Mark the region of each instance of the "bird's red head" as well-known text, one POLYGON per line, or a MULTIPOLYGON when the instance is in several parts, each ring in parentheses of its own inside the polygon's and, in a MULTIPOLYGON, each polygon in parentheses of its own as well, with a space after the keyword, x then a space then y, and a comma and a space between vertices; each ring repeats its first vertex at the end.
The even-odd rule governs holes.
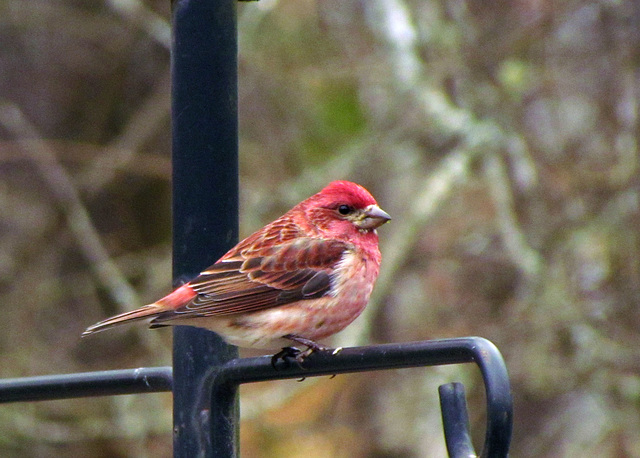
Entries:
POLYGON ((375 229, 390 219, 389 215, 378 207, 376 200, 365 188, 355 183, 347 181, 334 181, 318 193, 301 203, 301 210, 305 212, 308 217, 308 221, 312 222, 315 229, 327 236, 351 239, 355 236, 368 233, 375 236, 375 229))
POLYGON ((376 201, 372 195, 365 188, 358 184, 348 181, 340 180, 338 181, 333 181, 318 193, 317 196, 321 196, 323 200, 328 202, 332 200, 348 200, 348 203, 359 208, 365 208, 370 205, 377 205, 376 201))

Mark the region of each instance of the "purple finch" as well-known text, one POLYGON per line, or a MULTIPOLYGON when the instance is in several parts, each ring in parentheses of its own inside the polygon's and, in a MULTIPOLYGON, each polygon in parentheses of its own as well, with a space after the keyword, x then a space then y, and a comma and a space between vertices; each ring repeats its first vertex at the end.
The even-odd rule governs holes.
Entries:
POLYGON ((366 306, 378 275, 381 258, 376 229, 390 219, 367 190, 361 186, 347 181, 335 181, 316 194, 301 202, 282 216, 239 243, 197 277, 156 302, 94 324, 84 332, 84 336, 130 321, 150 319, 151 327, 170 325, 187 325, 205 328, 218 333, 229 343, 240 347, 277 348, 293 341, 308 346, 310 351, 321 347, 314 342, 339 332, 357 318, 366 306))

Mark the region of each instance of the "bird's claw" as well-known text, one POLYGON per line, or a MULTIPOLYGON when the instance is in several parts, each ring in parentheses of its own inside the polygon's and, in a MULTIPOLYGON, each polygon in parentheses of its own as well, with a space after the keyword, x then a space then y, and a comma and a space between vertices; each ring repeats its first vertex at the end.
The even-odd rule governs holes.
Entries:
POLYGON ((277 370, 277 365, 278 360, 282 360, 284 362, 288 365, 295 364, 302 369, 301 360, 299 360, 299 355, 303 353, 302 351, 295 347, 283 347, 282 350, 274 354, 271 359, 271 364, 274 369, 277 370))
POLYGON ((288 365, 295 365, 301 369, 305 368, 301 365, 309 355, 310 355, 317 350, 313 348, 308 348, 305 350, 301 350, 295 347, 283 347, 281 351, 273 355, 271 359, 271 364, 273 368, 277 370, 277 364, 278 360, 282 360, 284 362, 288 365))
POLYGON ((333 356, 342 350, 342 346, 334 349, 324 346, 312 340, 307 339, 293 334, 289 334, 282 337, 293 341, 307 347, 306 350, 301 350, 295 347, 283 347, 281 351, 273 355, 271 359, 271 364, 273 368, 277 370, 277 361, 281 360, 289 364, 294 364, 303 369, 302 363, 314 352, 325 351, 331 351, 333 356))

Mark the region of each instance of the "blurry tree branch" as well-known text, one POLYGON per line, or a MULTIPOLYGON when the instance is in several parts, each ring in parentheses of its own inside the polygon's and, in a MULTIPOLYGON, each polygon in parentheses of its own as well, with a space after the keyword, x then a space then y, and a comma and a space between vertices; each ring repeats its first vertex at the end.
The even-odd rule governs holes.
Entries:
MULTIPOLYGON (((40 140, 40 136, 35 127, 30 124, 18 106, 10 102, 4 101, 0 104, 0 124, 13 135, 18 143, 23 145, 22 151, 31 162, 52 193, 65 216, 70 230, 77 242, 81 252, 100 283, 122 312, 141 304, 138 295, 125 276, 107 252, 72 179, 58 160, 54 152, 44 140, 40 140)), ((140 332, 141 340, 151 353, 157 355, 161 347, 158 343, 159 336, 153 333, 140 332)))
POLYGON ((151 137, 157 133, 157 129, 166 122, 169 115, 170 105, 170 75, 168 71, 158 79, 152 92, 129 119, 123 131, 105 149, 104 153, 90 162, 90 166, 78 177, 83 189, 91 194, 95 193, 101 189, 114 178, 118 171, 122 169, 135 160, 138 149, 151 137))
POLYGON ((107 3, 125 19, 139 27, 157 42, 169 50, 171 45, 171 26, 167 20, 150 9, 141 0, 108 0, 107 3))
POLYGON ((137 295, 127 280, 110 258, 90 217, 71 178, 55 156, 55 152, 49 147, 45 141, 33 141, 40 138, 39 134, 24 116, 19 107, 12 103, 4 101, 0 105, 0 123, 21 143, 25 138, 30 140, 24 145, 23 153, 29 158, 41 177, 46 183, 66 217, 70 229, 74 235, 82 252, 90 266, 113 300, 124 310, 139 303, 137 295))
MULTIPOLYGON (((74 141, 54 140, 46 139, 47 145, 57 151, 65 151, 61 159, 64 163, 79 164, 87 168, 91 167, 94 161, 100 161, 104 156, 115 157, 124 157, 128 158, 127 162, 122 164, 118 161, 104 161, 102 170, 102 174, 112 178, 120 170, 128 175, 161 179, 169 181, 171 177, 171 161, 169 157, 131 151, 120 151, 123 149, 110 146, 103 146, 87 143, 79 143, 74 141)), ((18 143, 11 140, 0 140, 0 163, 10 164, 28 160, 21 152, 23 148, 31 148, 30 143, 36 144, 42 140, 23 139, 18 143)), ((77 176, 73 179, 83 191, 91 185, 77 176)))
POLYGON ((527 243, 526 238, 518 222, 509 178, 504 159, 496 153, 486 153, 483 158, 484 168, 489 189, 496 208, 497 220, 506 250, 514 264, 518 266, 524 274, 530 278, 537 278, 543 263, 541 256, 527 243))
MULTIPOLYGON (((394 230, 386 245, 393 247, 388 252, 369 306, 364 313, 368 323, 377 312, 383 299, 393 285, 396 274, 400 271, 420 236, 422 229, 466 176, 473 161, 478 156, 487 155, 487 172, 494 181, 492 188, 505 243, 517 264, 528 274, 535 274, 540 266, 540 258, 526 243, 524 236, 517 226, 508 179, 503 162, 498 161, 498 152, 506 149, 510 142, 518 141, 510 134, 506 133, 497 122, 489 118, 478 119, 472 112, 456 106, 447 98, 442 89, 431 87, 425 78, 426 72, 417 51, 417 35, 408 9, 403 2, 377 1, 372 9, 375 19, 371 28, 387 45, 396 78, 396 90, 400 93, 410 92, 410 100, 416 101, 422 110, 425 125, 446 136, 459 139, 459 146, 444 159, 438 168, 425 179, 425 185, 414 194, 407 214, 402 216, 402 221, 394 223, 394 230), (381 22, 381 28, 372 26, 381 22)), ((361 326, 355 341, 361 343, 369 341, 369 326, 361 326)))
MULTIPOLYGON (((64 150, 64 156, 59 159, 65 163, 80 164, 86 167, 102 155, 131 155, 132 158, 126 173, 136 176, 146 176, 154 178, 170 179, 171 163, 169 158, 163 157, 146 153, 120 152, 117 148, 108 146, 101 146, 90 143, 82 143, 75 141, 47 139, 47 143, 54 151, 64 150)), ((23 139, 18 143, 12 140, 0 140, 0 162, 8 164, 27 161, 25 157, 20 155, 20 151, 32 141, 36 143, 40 140, 23 139)), ((111 163, 105 163, 105 167, 110 167, 111 163)))

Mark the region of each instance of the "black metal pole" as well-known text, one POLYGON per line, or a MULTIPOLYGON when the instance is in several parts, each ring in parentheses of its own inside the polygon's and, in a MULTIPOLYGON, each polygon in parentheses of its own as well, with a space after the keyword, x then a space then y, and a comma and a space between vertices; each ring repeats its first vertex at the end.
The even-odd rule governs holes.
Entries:
MULTIPOLYGON (((172 5, 173 36, 172 59, 173 187, 173 215, 174 279, 178 283, 188 280, 213 263, 237 241, 238 226, 237 53, 236 10, 235 0, 175 0, 172 5)), ((215 456, 210 443, 202 433, 208 430, 211 416, 225 415, 224 422, 233 426, 227 447, 236 451, 237 395, 224 400, 228 406, 202 406, 200 392, 208 372, 238 355, 236 349, 227 345, 216 335, 208 331, 183 326, 175 328, 173 358, 174 434, 174 457, 215 456)))

